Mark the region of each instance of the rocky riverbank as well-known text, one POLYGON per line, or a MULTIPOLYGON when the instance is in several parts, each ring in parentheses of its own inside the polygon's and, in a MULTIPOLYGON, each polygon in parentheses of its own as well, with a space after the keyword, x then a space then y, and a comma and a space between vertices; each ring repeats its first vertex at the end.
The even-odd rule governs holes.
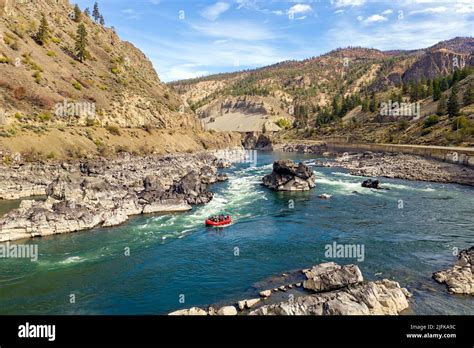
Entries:
POLYGON ((0 184, 0 197, 14 198, 40 194, 48 196, 45 201, 24 200, 19 207, 0 218, 0 242, 86 230, 99 226, 107 227, 119 225, 134 215, 162 212, 183 211, 192 209, 192 205, 208 203, 213 197, 207 186, 216 182, 226 180, 226 176, 218 173, 218 168, 229 165, 225 160, 207 152, 195 154, 183 154, 164 156, 152 156, 142 157, 125 154, 114 160, 98 159, 72 164, 29 165, 8 167, 2 167, 2 176, 7 179, 0 184))
POLYGON ((433 278, 438 282, 446 285, 450 293, 455 294, 463 294, 474 295, 474 247, 461 251, 458 256, 458 259, 454 266, 446 270, 433 273, 433 278))
POLYGON ((453 164, 419 156, 399 153, 375 153, 371 152, 335 154, 326 152, 326 147, 322 145, 285 144, 280 147, 282 151, 289 152, 312 153, 326 157, 335 156, 336 160, 319 161, 316 165, 327 167, 338 167, 349 169, 352 175, 371 177, 384 177, 418 181, 427 181, 445 183, 453 183, 474 186, 474 168, 453 164))
MULTIPOLYGON (((396 315, 409 307, 408 299, 412 296, 407 289, 401 287, 397 282, 385 279, 380 281, 370 282, 364 281, 363 276, 358 266, 354 265, 341 266, 335 263, 331 262, 317 265, 301 271, 303 278, 297 281, 280 285, 272 290, 261 290, 258 298, 239 301, 234 305, 228 305, 218 308, 211 306, 207 310, 196 307, 181 310, 170 313, 170 315, 235 315, 239 314, 246 315, 396 315)), ((283 274, 281 278, 286 279, 290 278, 287 274, 283 274)))

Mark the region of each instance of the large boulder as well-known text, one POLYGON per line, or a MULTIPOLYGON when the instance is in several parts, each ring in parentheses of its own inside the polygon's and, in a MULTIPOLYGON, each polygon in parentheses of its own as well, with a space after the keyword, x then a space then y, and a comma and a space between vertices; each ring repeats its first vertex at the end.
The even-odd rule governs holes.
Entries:
POLYGON ((361 186, 365 188, 380 189, 380 184, 378 180, 374 180, 368 179, 363 182, 361 186))
POLYGON ((307 278, 308 279, 302 283, 304 288, 315 292, 319 292, 339 289, 349 285, 358 283, 363 281, 363 276, 358 266, 354 265, 347 265, 341 266, 332 262, 315 265, 312 269, 303 271, 307 278))
POLYGON ((453 267, 443 271, 435 272, 432 277, 438 282, 446 285, 450 293, 455 294, 467 294, 474 295, 474 276, 473 274, 474 246, 469 249, 463 250, 459 253, 457 262, 453 267))
POLYGON ((297 164, 290 160, 283 160, 279 161, 275 161, 273 167, 273 172, 263 178, 263 184, 270 189, 277 191, 306 191, 315 187, 315 175, 311 168, 301 162, 302 163, 297 164))

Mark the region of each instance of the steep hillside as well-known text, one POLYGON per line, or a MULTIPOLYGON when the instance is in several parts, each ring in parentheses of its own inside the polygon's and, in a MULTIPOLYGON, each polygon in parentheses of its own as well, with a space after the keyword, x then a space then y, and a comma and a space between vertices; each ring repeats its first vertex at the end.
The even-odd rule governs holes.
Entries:
POLYGON ((79 21, 72 19, 74 15, 73 6, 66 0, 48 0, 20 1, 8 0, 6 11, 0 21, 0 31, 2 35, 0 46, 0 85, 1 95, 0 103, 9 115, 21 114, 26 117, 32 117, 36 114, 50 114, 52 122, 63 122, 69 124, 86 124, 86 116, 62 117, 55 114, 54 109, 55 103, 74 102, 87 102, 95 104, 96 114, 93 119, 102 125, 113 123, 125 127, 135 127, 150 125, 162 128, 197 127, 192 112, 181 107, 182 103, 168 87, 161 83, 151 63, 144 54, 128 42, 122 42, 113 30, 97 23, 83 12, 79 21), (84 24, 87 32, 87 59, 82 63, 75 57, 75 40, 79 24, 84 24), (50 29, 44 44, 39 44, 34 38, 38 31, 43 13, 50 29))
MULTIPOLYGON (((155 145, 163 151, 167 145, 170 151, 181 149, 177 138, 167 140, 168 144, 157 144, 157 140, 153 138, 159 130, 180 130, 199 144, 208 137, 193 138, 202 127, 194 112, 182 102, 180 97, 166 85, 162 83, 148 58, 132 44, 121 40, 112 28, 106 28, 103 18, 96 18, 74 6, 68 0, 1 0, 0 5, 0 122, 0 150, 11 152, 25 151, 24 145, 20 139, 40 137, 42 142, 36 144, 36 150, 54 152, 56 156, 63 156, 76 151, 75 146, 89 153, 103 153, 103 147, 111 137, 120 135, 131 150, 139 152, 143 142, 137 142, 132 138, 127 140, 128 133, 122 128, 142 128, 141 135, 151 138, 144 142, 155 145), (57 130, 61 133, 66 131, 84 135, 73 142, 57 143, 57 130), (78 38, 83 25, 86 35, 83 58, 78 49, 78 38), (100 128, 107 128, 105 134, 100 128)), ((224 134, 217 142, 224 146, 228 136, 224 134)), ((188 152, 193 147, 184 147, 188 152)))
MULTIPOLYGON (((282 133, 287 134, 301 134, 330 137, 341 133, 335 130, 349 119, 354 122, 378 124, 377 131, 387 132, 387 121, 380 123, 378 112, 380 102, 392 100, 405 103, 418 102, 422 103, 421 116, 426 118, 430 112, 436 112, 436 104, 434 110, 427 97, 433 93, 433 84, 443 83, 442 90, 449 98, 450 88, 453 83, 453 74, 457 69, 468 75, 473 71, 464 68, 474 66, 474 38, 458 38, 441 42, 429 48, 411 51, 395 50, 385 52, 373 49, 354 47, 334 50, 324 55, 301 61, 289 61, 255 70, 209 76, 203 78, 176 82, 170 84, 198 114, 209 128, 218 129, 226 124, 228 129, 239 131, 238 125, 243 116, 264 121, 267 114, 276 115, 269 121, 276 124, 281 117, 293 122, 293 129, 282 133), (230 114, 226 105, 238 102, 248 98, 261 103, 266 111, 242 112, 230 114), (232 116, 236 119, 235 123, 230 122, 232 116), (221 117, 226 122, 218 122, 221 117)), ((417 143, 427 139, 417 139, 418 135, 414 133, 409 136, 403 137, 403 141, 417 143)), ((365 134, 360 140, 378 141, 382 138, 373 134, 365 134)), ((451 143, 455 140, 443 139, 438 138, 429 138, 432 143, 451 143)), ((461 143, 473 141, 468 133, 461 143)), ((469 108, 464 108, 465 116, 470 120, 469 108)), ((459 94, 460 103, 464 91, 459 94)), ((450 127, 444 130, 449 133, 450 127)))

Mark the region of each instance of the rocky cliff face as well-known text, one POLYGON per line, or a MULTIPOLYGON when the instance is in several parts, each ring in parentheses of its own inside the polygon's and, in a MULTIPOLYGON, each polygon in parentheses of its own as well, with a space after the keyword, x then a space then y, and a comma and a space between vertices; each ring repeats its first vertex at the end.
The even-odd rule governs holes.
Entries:
POLYGON ((474 57, 470 54, 457 53, 446 49, 440 49, 435 51, 429 51, 418 59, 410 68, 406 70, 402 77, 403 81, 406 82, 415 81, 423 79, 430 79, 449 74, 454 71, 456 67, 460 68, 474 64, 474 57))
POLYGON ((189 108, 185 106, 174 92, 161 82, 151 63, 144 54, 130 43, 121 40, 113 30, 97 23, 83 13, 79 22, 74 20, 72 4, 65 0, 1 0, 0 4, 3 14, 0 18, 0 32, 2 39, 0 43, 0 107, 5 113, 10 122, 22 124, 36 122, 39 117, 44 124, 82 125, 91 122, 102 125, 113 124, 124 127, 141 127, 147 125, 159 128, 200 128, 200 123, 189 108), (83 63, 75 59, 74 42, 78 27, 81 23, 85 25, 88 35, 87 58, 83 63), (39 27, 42 13, 49 24, 49 36, 46 42, 40 46, 34 39, 39 27), (93 112, 81 112, 72 108, 76 106, 93 105, 93 112), (58 106, 64 105, 62 112, 57 112, 58 106))

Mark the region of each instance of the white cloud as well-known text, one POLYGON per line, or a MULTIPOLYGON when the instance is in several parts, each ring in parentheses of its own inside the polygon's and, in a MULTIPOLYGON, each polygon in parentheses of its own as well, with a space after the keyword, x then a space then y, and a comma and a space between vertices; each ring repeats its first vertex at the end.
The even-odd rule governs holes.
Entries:
POLYGON ((287 11, 287 13, 290 19, 304 20, 307 16, 306 14, 307 14, 313 11, 312 7, 310 5, 306 4, 297 4, 293 6, 287 11), (299 15, 299 17, 295 16, 299 15))
POLYGON ((341 7, 355 6, 359 6, 363 5, 366 1, 367 0, 331 0, 331 4, 338 8, 341 7))
POLYGON ((205 18, 212 21, 216 20, 220 15, 229 10, 230 6, 228 3, 222 2, 218 2, 206 8, 201 12, 201 15, 205 18))
POLYGON ((370 16, 366 18, 363 22, 366 24, 381 22, 383 22, 389 20, 385 17, 381 15, 377 14, 370 16))
POLYGON ((447 8, 443 6, 438 6, 440 7, 428 8, 427 8, 419 10, 410 11, 409 13, 410 15, 419 14, 434 14, 443 13, 449 10, 447 8))
POLYGON ((384 11, 380 14, 384 15, 388 15, 393 13, 393 10, 392 9, 388 9, 384 11))

